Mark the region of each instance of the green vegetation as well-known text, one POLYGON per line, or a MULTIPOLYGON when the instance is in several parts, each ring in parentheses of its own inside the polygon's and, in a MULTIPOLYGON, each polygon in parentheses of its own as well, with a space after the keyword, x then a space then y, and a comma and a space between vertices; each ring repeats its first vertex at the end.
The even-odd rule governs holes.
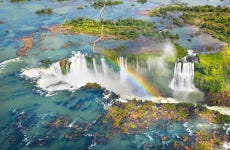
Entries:
POLYGON ((183 27, 184 25, 182 21, 178 18, 173 18, 173 23, 179 26, 179 27, 183 27))
POLYGON ((113 63, 117 64, 117 59, 122 55, 126 58, 129 63, 129 64, 134 65, 135 65, 138 58, 139 65, 141 66, 141 65, 145 66, 146 64, 146 60, 151 57, 157 57, 161 55, 161 53, 162 52, 158 51, 154 53, 153 52, 137 53, 138 54, 130 53, 125 53, 125 49, 124 48, 126 47, 120 46, 114 49, 108 49, 104 50, 101 52, 105 57, 106 58, 113 62, 113 63))
POLYGON ((162 38, 166 39, 164 38, 168 38, 172 40, 176 40, 179 39, 179 35, 177 34, 173 34, 168 31, 162 31, 159 33, 162 37, 162 38))
POLYGON ((229 121, 230 117, 228 115, 224 115, 219 113, 218 117, 215 118, 215 121, 219 123, 224 123, 229 121))
POLYGON ((36 14, 41 15, 48 14, 52 14, 53 11, 52 8, 43 8, 45 9, 40 9, 35 12, 36 14))
POLYGON ((194 149, 201 150, 211 150, 214 149, 212 148, 217 149, 213 147, 217 146, 218 147, 221 143, 217 137, 216 138, 215 134, 212 134, 210 135, 204 132, 203 133, 200 129, 200 131, 197 131, 195 134, 196 143, 195 147, 197 147, 194 149))
POLYGON ((61 71, 63 75, 66 75, 70 68, 71 62, 70 62, 66 59, 61 59, 59 62, 60 68, 61 66, 61 71))
POLYGON ((104 38, 121 39, 130 39, 128 38, 134 39, 138 38, 141 35, 147 36, 151 36, 155 34, 154 33, 155 24, 151 22, 129 18, 122 20, 120 19, 116 22, 115 22, 108 20, 102 21, 102 22, 94 20, 87 18, 76 18, 71 21, 67 21, 62 25, 66 28, 67 32, 78 34, 81 33, 86 34, 97 35, 97 36, 101 35, 101 29, 103 24, 103 34, 104 38))
POLYGON ((53 63, 54 62, 50 59, 46 59, 39 61, 47 67, 53 63))
POLYGON ((147 2, 147 0, 137 0, 137 3, 139 3, 143 4, 147 2))
POLYGON ((182 58, 187 54, 187 49, 183 47, 176 43, 175 42, 174 47, 175 49, 177 54, 177 58, 181 59, 182 58))
POLYGON ((106 58, 110 60, 114 63, 117 64, 117 59, 121 56, 120 53, 114 50, 106 49, 108 50, 104 50, 101 52, 105 57, 106 58))
POLYGON ((211 54, 199 54, 198 56, 199 60, 200 61, 195 64, 195 85, 202 90, 208 92, 221 92, 225 91, 227 86, 229 86, 230 82, 229 81, 229 57, 223 52, 217 52, 219 53, 211 54))
POLYGON ((70 21, 66 20, 62 26, 57 26, 55 30, 57 31, 59 30, 67 34, 69 33, 80 34, 88 34, 92 35, 99 36, 103 39, 123 39, 121 40, 130 39, 136 39, 141 36, 144 36, 152 38, 159 40, 166 40, 164 39, 168 38, 172 40, 176 40, 179 39, 179 35, 175 34, 172 34, 168 31, 155 31, 155 23, 131 18, 124 19, 120 19, 117 21, 106 20, 102 21, 92 20, 94 19, 79 17, 81 18, 76 18, 70 21))
POLYGON ((10 0, 10 2, 22 2, 27 1, 29 0, 10 0))
POLYGON ((105 6, 118 5, 124 3, 122 1, 110 0, 106 1, 100 0, 96 1, 92 4, 93 7, 97 9, 100 8, 102 8, 105 4, 105 6))
MULTIPOLYGON (((100 52, 104 55, 104 56, 110 60, 111 60, 115 63, 117 62, 117 58, 118 58, 122 55, 128 59, 129 64, 136 64, 136 60, 138 59, 139 63, 139 65, 146 65, 146 60, 149 58, 157 57, 161 56, 162 52, 163 51, 159 50, 154 52, 147 52, 135 54, 133 53, 127 53, 126 51, 126 47, 125 47, 121 45, 116 48, 112 49, 107 49, 100 52)), ((183 47, 176 43, 174 45, 174 49, 176 50, 176 54, 178 55, 175 57, 179 59, 183 57, 187 54, 187 52, 186 48, 183 47)), ((167 63, 174 63, 175 61, 175 59, 170 57, 167 61, 167 63)))
MULTIPOLYGON (((219 39, 226 42, 230 42, 230 29, 229 18, 230 8, 228 7, 224 7, 218 6, 216 7, 208 5, 204 6, 195 6, 189 7, 181 5, 174 5, 172 6, 164 6, 160 8, 153 9, 151 12, 151 16, 161 16, 166 17, 168 12, 176 11, 183 12, 183 13, 180 19, 182 19, 185 23, 189 24, 194 25, 201 28, 204 32, 206 32, 219 39)), ((174 18, 173 20, 175 24, 180 25, 178 26, 183 26, 183 24, 178 18, 174 18)))
MULTIPOLYGON (((229 116, 223 115, 215 111, 212 111, 200 105, 195 106, 191 104, 186 103, 172 104, 167 103, 155 105, 155 103, 148 101, 142 102, 135 99, 131 101, 127 103, 123 103, 115 102, 115 104, 109 108, 107 113, 102 123, 112 122, 113 129, 119 129, 121 132, 126 133, 134 132, 135 134, 135 129, 143 129, 150 126, 155 123, 164 120, 172 121, 177 122, 185 122, 189 119, 194 119, 195 116, 199 118, 204 119, 210 122, 219 124, 220 123, 225 123, 229 122, 229 116)), ((199 138, 204 141, 205 140, 209 140, 202 133, 198 133, 199 138)))

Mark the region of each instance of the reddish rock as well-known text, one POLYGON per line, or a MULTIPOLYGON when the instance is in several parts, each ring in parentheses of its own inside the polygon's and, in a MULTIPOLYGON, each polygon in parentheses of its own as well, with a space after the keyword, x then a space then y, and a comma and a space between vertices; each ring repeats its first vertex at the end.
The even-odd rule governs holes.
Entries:
POLYGON ((32 48, 33 46, 33 37, 23 37, 22 40, 24 43, 24 47, 23 47, 19 49, 18 48, 17 54, 20 56, 27 56, 28 54, 28 50, 32 48))

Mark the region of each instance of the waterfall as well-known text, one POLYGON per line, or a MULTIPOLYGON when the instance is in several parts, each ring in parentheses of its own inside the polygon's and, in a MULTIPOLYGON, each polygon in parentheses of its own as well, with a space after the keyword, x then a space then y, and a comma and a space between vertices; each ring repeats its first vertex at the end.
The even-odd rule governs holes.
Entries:
POLYGON ((86 60, 85 55, 78 52, 79 53, 74 53, 72 57, 68 59, 63 59, 53 64, 48 68, 35 68, 24 70, 22 74, 26 76, 37 80, 36 86, 44 90, 48 91, 48 93, 55 91, 68 89, 71 90, 77 89, 85 85, 90 82, 91 83, 97 83, 106 88, 118 94, 124 98, 130 98, 144 96, 148 96, 141 88, 139 91, 139 88, 133 80, 128 80, 127 75, 128 67, 127 58, 120 57, 116 60, 118 60, 119 72, 109 67, 106 62, 105 58, 101 58, 101 62, 100 65, 96 63, 96 59, 92 57, 92 62, 86 60), (91 68, 87 66, 94 66, 91 68))
POLYGON ((119 57, 118 61, 118 65, 120 68, 120 76, 121 82, 124 82, 126 80, 127 76, 127 68, 128 70, 127 65, 127 59, 122 58, 124 57, 119 57))
POLYGON ((136 60, 136 69, 138 73, 139 70, 139 66, 138 57, 136 60))
POLYGON ((174 76, 169 87, 175 91, 183 91, 188 92, 195 91, 196 89, 193 83, 194 75, 194 63, 190 62, 179 62, 175 64, 174 72, 174 76))
POLYGON ((150 62, 147 61, 148 70, 150 73, 151 69, 151 65, 150 62))
POLYGON ((103 58, 101 58, 101 61, 102 69, 105 77, 106 76, 108 75, 108 68, 105 62, 105 59, 103 58))
POLYGON ((53 75, 60 80, 66 82, 72 86, 79 87, 87 83, 88 80, 93 81, 91 76, 89 72, 89 70, 87 66, 87 62, 84 55, 79 52, 79 53, 74 54, 74 56, 68 60, 70 64, 69 69, 66 74, 63 74, 61 70, 61 68, 59 62, 54 63, 50 68, 53 75), (84 74, 84 76, 81 75, 84 74))
POLYGON ((94 71, 97 77, 98 73, 97 66, 95 58, 93 58, 93 65, 94 71))

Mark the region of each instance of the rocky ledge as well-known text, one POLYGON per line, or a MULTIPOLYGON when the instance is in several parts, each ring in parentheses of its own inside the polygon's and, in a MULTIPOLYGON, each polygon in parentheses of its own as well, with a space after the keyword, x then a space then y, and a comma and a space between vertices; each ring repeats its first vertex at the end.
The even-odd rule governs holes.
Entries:
POLYGON ((205 97, 205 100, 208 105, 214 106, 218 105, 219 106, 230 106, 230 92, 223 92, 219 93, 207 93, 205 97))

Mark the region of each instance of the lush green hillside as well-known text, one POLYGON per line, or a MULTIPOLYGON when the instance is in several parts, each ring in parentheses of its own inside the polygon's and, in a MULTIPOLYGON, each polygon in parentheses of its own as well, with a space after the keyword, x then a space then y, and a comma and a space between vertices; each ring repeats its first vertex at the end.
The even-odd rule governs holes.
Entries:
POLYGON ((198 55, 200 61, 196 63, 195 68, 195 83, 198 88, 202 90, 206 93, 205 99, 209 105, 219 105, 230 106, 230 101, 229 103, 230 97, 230 55, 229 50, 230 52, 229 46, 225 46, 227 47, 224 47, 222 52, 220 52, 213 54, 202 54, 198 55))
POLYGON ((226 90, 229 85, 229 63, 228 56, 223 52, 219 52, 215 54, 202 54, 198 55, 199 59, 199 61, 200 62, 196 63, 195 81, 196 86, 203 90, 203 91, 212 92, 222 92, 226 90))

